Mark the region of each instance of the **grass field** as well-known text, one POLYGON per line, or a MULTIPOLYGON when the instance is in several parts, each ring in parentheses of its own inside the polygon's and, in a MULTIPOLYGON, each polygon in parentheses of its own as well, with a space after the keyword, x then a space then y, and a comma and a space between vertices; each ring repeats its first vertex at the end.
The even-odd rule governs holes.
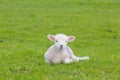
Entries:
POLYGON ((0 80, 119 80, 120 78, 120 0, 1 0, 0 3, 0 80), (68 35, 72 35, 76 36, 76 40, 68 45, 73 49, 75 55, 80 56, 89 56, 91 60, 87 61, 81 61, 77 63, 73 63, 68 65, 64 64, 50 65, 44 62, 44 54, 48 47, 53 44, 46 38, 47 34, 56 34, 58 33, 63 33, 68 35))

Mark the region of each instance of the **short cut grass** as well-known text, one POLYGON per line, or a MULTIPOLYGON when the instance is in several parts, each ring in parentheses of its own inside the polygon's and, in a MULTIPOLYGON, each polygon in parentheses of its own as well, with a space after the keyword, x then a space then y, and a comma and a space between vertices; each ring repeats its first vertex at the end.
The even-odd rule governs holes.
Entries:
POLYGON ((120 0, 1 0, 0 3, 0 80, 119 80, 120 78, 120 0), (73 63, 68 65, 62 64, 52 65, 45 63, 44 58, 44 53, 53 43, 48 40, 46 36, 49 34, 56 34, 59 33, 63 33, 69 35, 74 35, 76 38, 76 40, 68 45, 73 49, 75 55, 79 56, 83 56, 85 55, 90 57, 90 61, 82 61, 77 63, 73 63))

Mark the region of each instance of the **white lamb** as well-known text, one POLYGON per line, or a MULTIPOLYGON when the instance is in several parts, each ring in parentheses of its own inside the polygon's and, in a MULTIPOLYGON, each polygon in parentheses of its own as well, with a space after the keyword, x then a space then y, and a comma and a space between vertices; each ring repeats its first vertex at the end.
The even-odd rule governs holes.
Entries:
POLYGON ((54 63, 52 64, 59 63, 66 63, 67 64, 73 62, 78 62, 80 60, 87 60, 90 58, 88 56, 82 57, 78 57, 74 55, 72 49, 68 46, 67 45, 68 42, 72 42, 75 38, 74 36, 67 36, 63 34, 56 34, 58 35, 53 36, 55 35, 49 35, 47 36, 49 40, 53 41, 55 44, 50 47, 46 52, 44 56, 45 57, 45 61, 49 63, 54 63))

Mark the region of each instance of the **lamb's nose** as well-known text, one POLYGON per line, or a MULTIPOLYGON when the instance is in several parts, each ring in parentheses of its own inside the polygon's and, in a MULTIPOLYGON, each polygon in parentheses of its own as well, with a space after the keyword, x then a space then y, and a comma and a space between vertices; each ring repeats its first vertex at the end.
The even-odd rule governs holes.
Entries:
POLYGON ((63 45, 60 45, 61 48, 63 48, 63 45))

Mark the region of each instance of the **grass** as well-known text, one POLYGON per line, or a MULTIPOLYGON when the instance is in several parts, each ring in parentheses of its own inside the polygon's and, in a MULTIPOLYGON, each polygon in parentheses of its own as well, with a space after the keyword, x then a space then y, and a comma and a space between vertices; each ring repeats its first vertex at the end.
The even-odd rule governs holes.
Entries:
POLYGON ((58 0, 20 0, 2 0, 0 3, 0 80, 119 80, 120 78, 120 5, 120 1, 118 0, 62 0, 58 1, 58 0), (48 65, 50 64, 45 63, 44 58, 44 54, 48 47, 53 44, 46 38, 47 34, 55 34, 58 33, 64 33, 68 35, 72 35, 76 36, 76 40, 69 45, 77 56, 84 56, 86 55, 90 57, 90 61, 81 61, 77 63, 73 63, 68 65, 64 64, 48 65))

